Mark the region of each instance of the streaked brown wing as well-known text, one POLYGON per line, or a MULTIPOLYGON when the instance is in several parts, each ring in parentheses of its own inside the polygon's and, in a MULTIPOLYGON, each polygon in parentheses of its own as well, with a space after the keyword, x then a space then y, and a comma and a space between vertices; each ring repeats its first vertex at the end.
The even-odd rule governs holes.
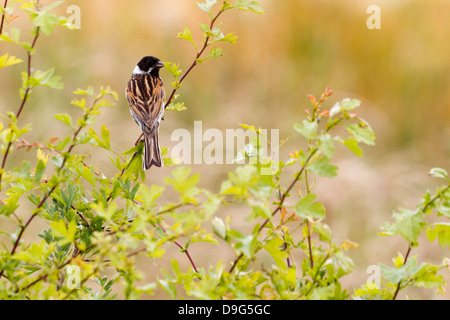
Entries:
POLYGON ((126 94, 128 102, 132 111, 140 124, 145 126, 150 131, 155 125, 159 125, 159 121, 164 111, 164 106, 165 92, 163 84, 160 78, 149 75, 144 75, 141 74, 137 75, 133 75, 127 85, 126 94))

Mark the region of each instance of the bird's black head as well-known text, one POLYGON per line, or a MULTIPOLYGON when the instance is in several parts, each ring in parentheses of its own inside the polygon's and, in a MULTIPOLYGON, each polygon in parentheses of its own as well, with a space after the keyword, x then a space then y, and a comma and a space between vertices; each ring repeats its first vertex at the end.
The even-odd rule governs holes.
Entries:
POLYGON ((159 76, 159 69, 163 67, 164 67, 164 65, 158 58, 151 56, 147 56, 143 58, 142 58, 135 68, 134 73, 150 73, 156 76, 159 76))

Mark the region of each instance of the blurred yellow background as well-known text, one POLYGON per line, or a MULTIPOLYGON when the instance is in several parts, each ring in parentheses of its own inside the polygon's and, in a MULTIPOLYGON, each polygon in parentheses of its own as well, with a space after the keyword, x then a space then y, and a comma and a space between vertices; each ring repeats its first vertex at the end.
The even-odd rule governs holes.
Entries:
MULTIPOLYGON (((268 129, 280 129, 280 139, 291 136, 280 156, 285 157, 303 142, 291 126, 305 118, 304 109, 310 106, 306 94, 319 96, 328 85, 335 91, 327 106, 346 97, 361 99, 362 103, 358 113, 371 124, 377 136, 376 147, 364 148, 364 158, 359 158, 341 148, 333 162, 340 168, 336 179, 318 179, 314 190, 327 209, 326 221, 334 232, 334 241, 339 243, 346 239, 359 243, 360 247, 348 253, 356 263, 355 273, 345 278, 344 283, 351 293, 368 279, 367 267, 380 262, 390 265, 397 252, 406 253, 407 245, 403 239, 380 237, 377 233, 382 222, 391 220, 391 213, 399 207, 413 208, 427 189, 434 191, 439 182, 427 176, 430 168, 439 166, 450 170, 450 23, 448 16, 450 5, 449 1, 391 0, 382 1, 342 0, 259 0, 265 16, 247 12, 226 12, 220 19, 224 33, 235 32, 239 37, 236 45, 222 43, 223 55, 196 67, 183 84, 180 100, 186 103, 188 110, 181 112, 167 111, 160 130, 160 144, 169 148, 175 144, 170 141, 172 130, 179 128, 192 130, 195 120, 203 120, 203 128, 234 129, 245 123, 268 129), (369 30, 365 24, 370 15, 365 11, 370 4, 381 7, 381 30, 369 30)), ((196 53, 188 42, 176 38, 176 34, 186 26, 190 27, 198 44, 202 39, 199 23, 208 23, 208 15, 198 8, 194 0, 136 0, 132 1, 80 0, 64 2, 56 11, 63 16, 68 5, 75 4, 81 8, 81 29, 73 31, 58 28, 50 37, 40 36, 33 59, 33 68, 44 70, 54 66, 57 74, 62 76, 65 87, 62 91, 41 88, 35 89, 19 123, 33 122, 33 131, 25 137, 29 142, 42 141, 64 133, 65 128, 50 116, 64 112, 77 116, 79 111, 69 103, 76 88, 110 86, 119 93, 120 98, 116 106, 106 109, 98 119, 98 127, 105 123, 110 130, 113 148, 120 153, 129 149, 141 132, 130 116, 124 93, 125 86, 136 63, 145 55, 154 55, 165 61, 177 62, 183 70, 187 69, 196 53)), ((0 71, 1 91, 0 108, 2 113, 17 110, 19 103, 20 71, 24 70, 26 64, 19 64, 0 71)), ((193 172, 203 173, 200 185, 217 192, 231 165, 192 165, 193 172)), ((211 251, 218 253, 217 248, 211 245, 193 245, 191 253, 200 266, 233 259, 231 250, 227 249, 211 262, 211 251)), ((426 261, 440 263, 448 251, 424 239, 411 254, 417 254, 419 263, 426 261)), ((408 290, 399 295, 430 299, 448 299, 450 295, 436 297, 433 290, 408 290)), ((161 183, 172 168, 152 169, 147 178, 147 183, 161 183)), ((96 151, 92 162, 103 164, 102 169, 113 174, 114 168, 104 153, 96 151)), ((169 249, 166 268, 174 257, 187 268, 187 259, 174 248, 169 249)), ((0 54, 5 51, 24 59, 24 52, 0 42, 0 54)), ((170 94, 173 79, 168 71, 162 69, 161 76, 170 94)), ((152 266, 148 278, 154 277, 161 265, 152 266)), ((10 25, 16 27, 28 23, 19 18, 10 25)))

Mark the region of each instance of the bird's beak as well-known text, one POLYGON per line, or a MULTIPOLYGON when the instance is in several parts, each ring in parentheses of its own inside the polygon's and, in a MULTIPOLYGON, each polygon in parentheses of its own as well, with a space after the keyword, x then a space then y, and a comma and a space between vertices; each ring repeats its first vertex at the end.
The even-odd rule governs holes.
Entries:
POLYGON ((164 66, 164 64, 160 61, 159 60, 155 66, 157 68, 163 68, 164 66))

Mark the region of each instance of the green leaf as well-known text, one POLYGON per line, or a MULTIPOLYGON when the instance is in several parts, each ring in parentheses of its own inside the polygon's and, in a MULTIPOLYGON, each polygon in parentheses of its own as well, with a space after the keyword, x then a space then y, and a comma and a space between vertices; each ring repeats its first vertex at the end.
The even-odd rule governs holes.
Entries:
POLYGON ((258 4, 258 1, 252 0, 236 0, 235 8, 245 11, 251 11, 260 14, 264 14, 263 10, 262 9, 258 4))
POLYGON ((182 30, 184 31, 179 33, 178 32, 177 37, 182 39, 185 40, 191 41, 192 39, 192 34, 189 28, 187 27, 186 27, 182 30))
POLYGON ((383 264, 379 264, 379 266, 382 272, 383 278, 385 278, 388 282, 392 284, 396 284, 407 277, 407 273, 403 268, 397 269, 399 268, 390 267, 383 264))
POLYGON ((103 124, 101 128, 101 132, 102 138, 103 143, 107 146, 108 149, 111 149, 110 140, 110 136, 109 131, 105 125, 103 124))
POLYGON ((28 74, 26 72, 22 73, 23 87, 22 89, 27 88, 33 88, 40 85, 50 87, 56 89, 62 89, 64 83, 60 82, 61 78, 60 76, 53 76, 56 69, 52 68, 47 71, 43 72, 44 71, 37 70, 32 76, 28 78, 28 74))
POLYGON ((250 216, 250 219, 254 219, 258 217, 260 217, 264 219, 268 219, 272 216, 272 212, 269 207, 266 206, 262 204, 257 204, 259 205, 253 205, 252 208, 252 212, 250 216))
POLYGON ((164 65, 167 70, 176 78, 178 78, 180 74, 181 76, 182 71, 176 63, 168 62, 164 62, 164 65))
POLYGON ((432 168, 429 173, 430 176, 444 179, 448 181, 449 181, 449 177, 447 171, 445 169, 439 168, 432 168))
POLYGON ((110 221, 114 215, 118 212, 118 205, 115 203, 108 204, 108 207, 106 208, 104 203, 102 202, 98 202, 100 203, 93 203, 91 204, 91 208, 96 211, 99 216, 107 220, 108 221, 110 221))
POLYGON ((209 26, 205 24, 200 24, 201 31, 202 30, 205 34, 203 35, 207 36, 211 36, 214 34, 211 31, 209 26))
POLYGON ((436 223, 428 227, 426 233, 427 231, 427 237, 430 242, 431 242, 437 239, 440 247, 446 247, 444 246, 450 247, 450 223, 446 223, 442 222, 440 223, 436 223))
POLYGON ((109 132, 105 125, 102 125, 101 132, 102 138, 98 137, 97 132, 96 134, 95 130, 90 127, 88 130, 89 137, 93 138, 95 142, 90 142, 93 144, 99 147, 103 148, 107 150, 111 150, 109 132))
POLYGON ((200 192, 196 186, 198 183, 200 178, 200 174, 195 174, 190 177, 191 168, 185 167, 178 167, 172 171, 172 177, 166 177, 165 182, 172 185, 174 189, 180 193, 183 202, 195 202, 196 200, 192 197, 200 192))
POLYGON ((95 173, 94 168, 90 168, 86 166, 83 166, 82 173, 81 173, 83 178, 87 181, 94 187, 96 186, 95 175, 95 173))
POLYGON ((294 211, 297 216, 304 219, 315 220, 320 220, 325 218, 325 208, 322 204, 318 202, 314 202, 316 198, 315 194, 310 193, 304 197, 298 202, 294 208, 294 211))
POLYGON ((264 246, 264 249, 272 256, 275 261, 276 265, 281 269, 283 270, 287 269, 286 260, 289 256, 287 252, 283 248, 284 244, 283 240, 277 237, 278 238, 273 238, 268 241, 264 246))
POLYGON ((338 251, 337 253, 326 261, 325 266, 331 264, 336 272, 335 276, 339 279, 343 276, 352 272, 354 268, 354 263, 351 258, 350 258, 343 253, 343 251, 338 251))
POLYGON ((58 245, 61 245, 71 243, 74 241, 77 228, 75 220, 70 221, 69 225, 67 227, 64 220, 59 220, 57 221, 53 221, 50 225, 50 227, 54 235, 58 237, 62 238, 58 245))
POLYGON ((303 120, 303 125, 298 124, 294 124, 294 129, 302 135, 307 139, 314 139, 316 136, 316 132, 318 128, 318 124, 316 121, 312 122, 306 121, 308 120, 303 120))
POLYGON ((69 114, 63 113, 62 113, 54 116, 54 118, 64 123, 70 127, 72 128, 73 127, 72 122, 72 118, 69 114))
POLYGON ((437 273, 439 269, 438 266, 432 265, 427 263, 423 263, 418 271, 415 275, 414 280, 414 284, 418 287, 422 287, 431 289, 432 288, 441 287, 447 285, 442 275, 438 275, 437 273))
POLYGON ((17 193, 15 194, 10 194, 8 198, 4 200, 3 199, 3 203, 0 203, 0 215, 3 215, 7 217, 14 213, 19 206, 19 201, 21 194, 17 193))
POLYGON ((196 49, 198 51, 197 47, 194 41, 193 42, 192 34, 189 28, 187 27, 186 26, 183 30, 183 32, 178 33, 177 36, 178 38, 189 41, 196 49))
POLYGON ((264 13, 263 9, 259 6, 257 1, 252 1, 249 8, 251 11, 259 14, 264 14, 264 13))
POLYGON ((197 64, 198 63, 202 63, 206 60, 208 59, 217 57, 222 56, 223 49, 221 48, 219 48, 213 47, 210 52, 208 56, 204 58, 200 58, 196 59, 197 64))
POLYGON ((324 154, 327 158, 331 158, 333 155, 335 151, 334 145, 333 144, 333 140, 332 140, 330 135, 328 134, 324 134, 320 136, 320 140, 318 144, 318 147, 320 151, 324 153, 324 154))
POLYGON ((35 181, 39 183, 45 171, 46 165, 46 164, 43 160, 39 160, 36 166, 35 173, 35 181))
POLYGON ((316 175, 331 178, 332 178, 338 175, 337 174, 338 167, 332 164, 329 164, 329 159, 325 157, 323 157, 318 160, 310 165, 308 168, 309 171, 316 175))
POLYGON ((81 95, 88 95, 94 97, 95 95, 94 88, 91 86, 90 86, 86 89, 80 89, 80 88, 75 91, 74 94, 81 95))
POLYGON ((375 145, 375 135, 371 128, 365 122, 361 121, 360 124, 351 124, 345 125, 346 130, 359 142, 366 143, 364 144, 371 145, 375 145))
POLYGON ((450 218, 450 203, 447 199, 443 198, 442 201, 435 203, 435 206, 437 210, 437 214, 438 216, 442 215, 448 217, 446 218, 450 218))
POLYGON ((184 102, 176 103, 171 102, 167 107, 166 110, 168 110, 183 111, 187 109, 187 108, 184 104, 184 102))
POLYGON ((235 249, 239 252, 244 254, 247 257, 251 257, 254 245, 255 245, 256 239, 253 235, 245 235, 235 230, 230 230, 227 234, 237 242, 234 245, 235 249))
POLYGON ((327 224, 321 223, 315 223, 313 226, 313 231, 318 233, 319 235, 319 239, 328 243, 331 245, 332 237, 332 232, 330 228, 327 224))
POLYGON ((221 189, 221 193, 226 194, 246 195, 249 188, 253 186, 257 183, 259 179, 258 170, 255 166, 251 165, 244 165, 246 166, 236 168, 236 172, 229 172, 228 176, 231 183, 223 183, 221 189))
POLYGON ((213 217, 215 218, 211 221, 214 234, 218 235, 220 238, 225 239, 226 239, 226 227, 224 223, 221 218, 215 217, 213 217))
POLYGON ((13 56, 9 56, 9 53, 5 53, 3 56, 0 56, 0 69, 16 64, 23 62, 24 61, 13 56))
POLYGON ((415 211, 403 209, 399 209, 402 211, 399 213, 394 213, 393 216, 395 223, 391 224, 385 222, 381 227, 384 231, 381 235, 397 235, 401 236, 406 239, 409 243, 413 245, 417 245, 418 239, 419 236, 426 224, 423 220, 423 214, 419 211, 415 211))
POLYGON ((41 31, 48 35, 53 31, 55 25, 59 25, 60 20, 59 19, 54 13, 42 11, 38 11, 36 16, 33 20, 33 24, 34 23, 36 27, 39 27, 41 31))
POLYGON ((348 149, 358 156, 362 157, 363 153, 362 149, 358 146, 358 141, 352 136, 344 141, 344 145, 347 146, 348 149))
POLYGON ((21 251, 17 253, 13 256, 14 259, 38 265, 43 265, 48 262, 48 258, 52 252, 55 248, 54 242, 49 245, 43 240, 39 243, 34 243, 29 247, 25 250, 21 251))
POLYGON ((336 115, 340 112, 341 112, 341 106, 339 102, 336 102, 334 106, 330 109, 329 115, 330 119, 336 115))
POLYGON ((197 1, 197 6, 202 10, 206 12, 210 12, 212 7, 216 4, 218 0, 206 0, 206 2, 204 3, 198 3, 197 1))
POLYGON ((140 190, 139 190, 143 195, 144 199, 147 204, 151 204, 155 202, 158 197, 163 193, 164 189, 164 187, 156 185, 151 185, 150 190, 145 184, 141 184, 140 186, 140 190))
POLYGON ((353 110, 359 107, 362 101, 355 99, 345 98, 347 99, 342 100, 340 104, 340 109, 343 110, 348 111, 353 110))
POLYGON ((238 38, 235 33, 230 33, 225 36, 224 37, 223 33, 221 33, 216 37, 214 42, 222 41, 229 42, 235 45, 238 38))
MULTIPOLYGON (((11 28, 9 31, 9 32, 8 36, 4 30, 4 33, 0 35, 0 39, 1 39, 5 41, 22 45, 20 42, 20 29, 16 28, 11 28)), ((29 47, 31 47, 31 44, 28 44, 29 47)))

